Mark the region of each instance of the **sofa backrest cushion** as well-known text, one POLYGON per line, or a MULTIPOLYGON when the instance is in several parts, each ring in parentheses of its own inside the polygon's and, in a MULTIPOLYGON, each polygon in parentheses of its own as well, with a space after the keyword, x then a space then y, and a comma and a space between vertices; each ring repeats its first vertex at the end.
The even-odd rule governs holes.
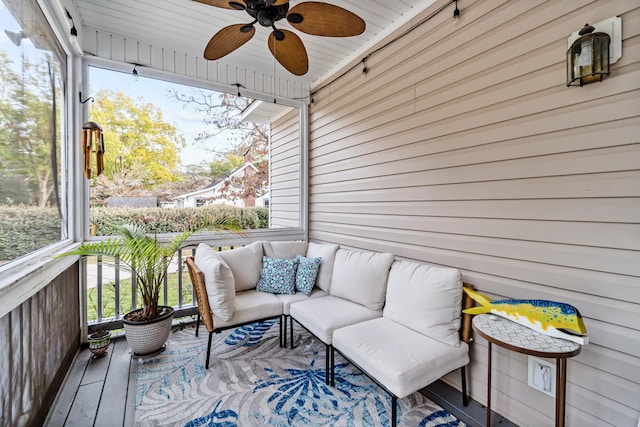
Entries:
POLYGON ((461 318, 462 284, 460 271, 456 269, 436 266, 408 261, 397 261, 392 264, 387 289, 386 302, 383 313, 383 317, 390 319, 418 332, 441 342, 455 346, 460 346, 459 332, 461 318))
POLYGON ((339 248, 338 244, 308 242, 307 255, 308 258, 322 258, 316 279, 315 285, 325 292, 329 293, 333 271, 335 256, 339 248))
POLYGON ((382 309, 384 305, 388 275, 391 265, 394 260, 394 255, 390 253, 384 253, 339 249, 336 253, 330 290, 331 295, 347 299, 374 310, 382 309))
POLYGON ((229 321, 234 314, 235 304, 235 292, 234 277, 230 268, 215 251, 211 249, 208 245, 201 243, 196 250, 194 261, 197 267, 203 272, 209 305, 213 314, 224 321, 229 321))
POLYGON ((307 243, 300 241, 286 241, 270 242, 266 241, 262 242, 263 250, 263 255, 270 258, 285 259, 294 259, 297 255, 306 256, 307 248, 307 243))
POLYGON ((235 283, 235 291, 239 292, 254 289, 261 275, 262 269, 262 261, 263 251, 261 242, 255 242, 247 246, 227 251, 217 252, 217 255, 225 261, 232 271, 235 283))

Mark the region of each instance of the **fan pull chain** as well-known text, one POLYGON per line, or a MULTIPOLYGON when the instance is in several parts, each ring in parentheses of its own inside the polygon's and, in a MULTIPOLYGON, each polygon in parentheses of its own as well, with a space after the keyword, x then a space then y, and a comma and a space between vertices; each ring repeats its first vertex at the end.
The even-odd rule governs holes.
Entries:
POLYGON ((273 58, 274 56, 273 63, 273 90, 274 98, 273 103, 275 104, 277 103, 276 98, 276 63, 277 41, 275 37, 273 37, 273 41, 274 45, 273 50, 273 58))

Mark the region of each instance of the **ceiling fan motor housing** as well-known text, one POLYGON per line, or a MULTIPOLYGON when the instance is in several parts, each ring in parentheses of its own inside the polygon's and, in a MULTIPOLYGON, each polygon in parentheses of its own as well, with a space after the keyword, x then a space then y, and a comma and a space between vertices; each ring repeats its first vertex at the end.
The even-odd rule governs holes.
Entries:
POLYGON ((261 0, 245 0, 247 13, 255 19, 264 27, 272 27, 274 23, 286 17, 286 15, 289 9, 289 3, 273 6, 269 1, 261 0))

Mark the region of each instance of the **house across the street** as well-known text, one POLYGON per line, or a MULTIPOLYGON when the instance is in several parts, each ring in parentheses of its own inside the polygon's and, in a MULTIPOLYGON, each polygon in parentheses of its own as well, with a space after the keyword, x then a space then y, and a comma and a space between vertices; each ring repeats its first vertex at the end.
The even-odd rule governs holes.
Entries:
POLYGON ((229 197, 224 195, 223 188, 227 186, 229 182, 233 183, 236 178, 241 178, 259 171, 251 162, 246 162, 243 166, 239 167, 212 183, 201 189, 191 192, 179 195, 173 198, 173 207, 181 208, 186 207, 199 207, 217 204, 227 204, 239 207, 268 206, 268 191, 258 197, 253 196, 241 197, 229 197))

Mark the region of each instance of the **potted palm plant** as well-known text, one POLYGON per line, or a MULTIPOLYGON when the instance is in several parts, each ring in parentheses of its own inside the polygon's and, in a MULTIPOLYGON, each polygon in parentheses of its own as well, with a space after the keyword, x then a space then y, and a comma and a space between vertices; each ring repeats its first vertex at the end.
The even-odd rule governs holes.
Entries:
POLYGON ((101 255, 117 257, 130 267, 138 291, 142 300, 142 308, 127 313, 123 319, 125 334, 127 342, 134 352, 134 357, 148 356, 164 350, 165 343, 170 333, 173 314, 173 307, 159 306, 160 291, 172 258, 192 232, 184 232, 165 244, 160 243, 155 236, 148 235, 143 227, 136 225, 115 225, 116 236, 103 241, 86 243, 74 250, 65 253, 60 256, 77 255, 83 256, 96 255, 101 255))

